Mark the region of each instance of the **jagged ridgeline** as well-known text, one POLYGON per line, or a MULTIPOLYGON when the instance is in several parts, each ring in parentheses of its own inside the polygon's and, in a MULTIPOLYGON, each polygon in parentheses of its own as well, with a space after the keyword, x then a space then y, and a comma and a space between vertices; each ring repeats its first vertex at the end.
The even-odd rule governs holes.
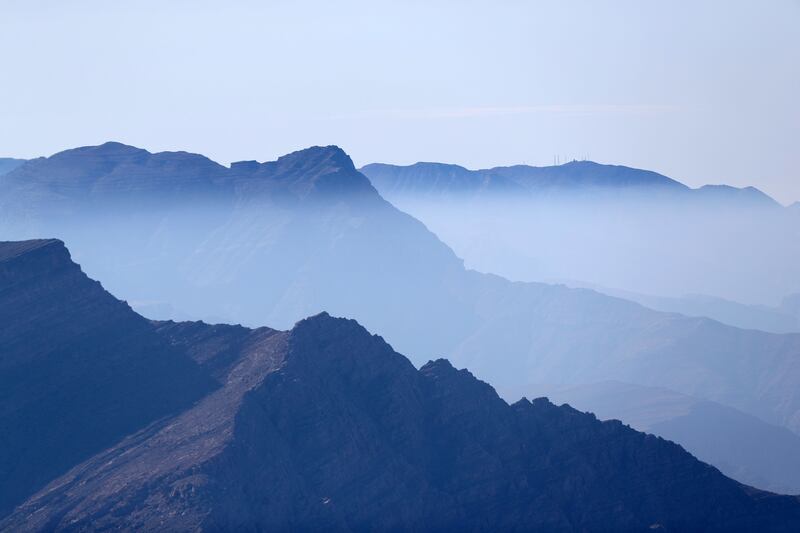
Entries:
POLYGON ((27 531, 127 529, 173 531, 428 529, 433 530, 617 530, 796 531, 800 524, 800 500, 747 487, 727 478, 671 442, 540 399, 506 404, 487 384, 440 358, 419 368, 354 321, 321 314, 300 321, 289 331, 191 323, 146 321, 84 274, 59 240, 0 243, 0 338, 3 348, 0 406, 2 531, 27 531))
MULTIPOLYGON (((613 380, 652 389, 665 388, 684 397, 710 401, 797 436, 800 432, 800 335, 767 333, 727 326, 715 321, 663 313, 593 291, 539 283, 520 283, 466 269, 459 257, 420 222, 385 201, 338 147, 313 147, 264 163, 251 161, 222 166, 200 155, 181 152, 155 153, 117 143, 81 148, 26 162, 0 176, 0 234, 7 239, 62 237, 86 272, 149 319, 193 319, 286 329, 302 318, 324 311, 353 318, 382 336, 417 365, 443 356, 492 384, 510 401, 539 395, 536 384, 573 385, 613 380)), ((726 450, 717 455, 702 455, 739 480, 776 490, 800 486, 800 473, 793 477, 728 467, 726 450)), ((658 190, 683 191, 683 186, 670 180, 658 190)), ((633 181, 628 172, 620 170, 622 183, 633 181)))

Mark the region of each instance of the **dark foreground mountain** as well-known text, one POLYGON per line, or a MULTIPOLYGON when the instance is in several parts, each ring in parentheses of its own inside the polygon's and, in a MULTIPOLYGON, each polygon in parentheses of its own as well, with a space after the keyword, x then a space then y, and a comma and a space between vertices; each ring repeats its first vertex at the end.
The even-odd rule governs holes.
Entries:
MULTIPOLYGON (((439 359, 418 370, 382 340, 352 321, 321 314, 302 321, 289 331, 187 323, 151 323, 138 334, 157 336, 179 353, 192 358, 203 373, 215 376, 221 385, 190 405, 129 434, 106 449, 74 465, 0 521, 2 531, 103 530, 192 531, 291 530, 530 530, 575 531, 618 530, 793 531, 800 527, 800 500, 755 490, 732 481, 672 443, 541 399, 506 404, 489 385, 439 359)), ((3 246, 36 270, 34 285, 47 282, 51 270, 78 268, 62 253, 59 259, 35 254, 36 242, 3 246)), ((41 421, 59 408, 60 397, 49 391, 30 415, 41 421)), ((109 408, 100 400, 80 407, 82 415, 91 419, 109 408)), ((67 433, 52 436, 53 444, 66 447, 83 436, 67 433)), ((108 379, 126 375, 141 362, 127 359, 108 379)), ((14 310, 27 314, 33 302, 20 302, 14 310)), ((48 332, 50 323, 43 322, 30 335, 48 332)), ((133 396, 128 403, 134 407, 150 400, 133 396)), ((186 400, 196 400, 193 391, 183 391, 186 400)), ((36 462, 39 457, 24 457, 19 463, 36 462)), ((91 388, 92 376, 81 377, 91 388)))
POLYGON ((60 241, 43 240, 16 243, 0 242, 0 379, 0 513, 75 464, 117 441, 122 437, 164 416, 185 408, 217 385, 189 357, 175 350, 155 332, 149 322, 103 290, 99 283, 86 277, 70 259, 69 253, 60 241))
POLYGON ((660 387, 727 405, 800 433, 800 335, 776 335, 727 327, 709 320, 655 312, 636 304, 590 291, 536 283, 512 283, 499 277, 466 270, 458 257, 419 222, 385 202, 340 148, 317 147, 293 153, 268 163, 240 162, 227 169, 199 155, 180 152, 156 154, 112 142, 27 163, 0 180, 0 233, 8 236, 52 234, 65 239, 87 272, 134 306, 163 307, 184 316, 255 326, 265 324, 288 330, 298 319, 326 310, 337 316, 349 316, 382 335, 401 352, 411 354, 416 365, 444 355, 504 392, 537 383, 576 384, 613 380, 660 387))
POLYGON ((688 451, 703 461, 714 465, 726 475, 750 485, 785 494, 800 494, 800 436, 784 428, 773 425, 733 408, 711 401, 695 398, 665 389, 610 381, 585 385, 554 387, 538 385, 523 392, 528 394, 532 391, 546 396, 556 403, 566 403, 580 410, 590 411, 601 419, 617 419, 640 431, 654 434, 679 443, 688 451))

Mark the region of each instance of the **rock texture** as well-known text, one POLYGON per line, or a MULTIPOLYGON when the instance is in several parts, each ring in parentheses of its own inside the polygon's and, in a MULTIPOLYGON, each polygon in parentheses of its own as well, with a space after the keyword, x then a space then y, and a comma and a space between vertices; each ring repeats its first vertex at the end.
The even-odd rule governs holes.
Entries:
MULTIPOLYGON (((69 471, 17 509, 0 527, 12 530, 72 530, 139 529, 159 531, 298 529, 329 530, 537 530, 570 531, 663 529, 669 531, 792 530, 800 526, 800 501, 755 491, 728 479, 666 440, 636 432, 615 421, 602 423, 567 406, 556 407, 544 399, 506 404, 489 386, 440 359, 417 370, 387 344, 352 321, 321 315, 301 321, 290 332, 251 331, 223 380, 224 385, 186 412, 141 431, 69 471)), ((195 325, 164 330, 177 343, 220 336, 228 342, 231 332, 195 325)))
POLYGON ((486 384, 440 358, 419 369, 354 321, 321 314, 301 321, 289 331, 198 323, 147 322, 82 274, 58 240, 0 244, 0 317, 3 321, 3 394, 0 398, 4 496, 13 498, 37 488, 27 478, 49 483, 0 520, 1 531, 53 531, 144 530, 148 531, 367 530, 537 530, 570 531, 620 530, 793 531, 800 527, 800 500, 754 490, 731 480, 668 441, 540 399, 507 404, 486 384))
POLYGON ((556 403, 566 403, 580 410, 593 412, 599 419, 618 419, 638 430, 657 435, 677 443, 701 460, 717 467, 726 475, 746 484, 783 494, 800 494, 800 436, 784 428, 766 423, 757 418, 721 404, 684 395, 662 388, 646 387, 618 382, 602 382, 580 386, 554 387, 539 385, 527 388, 517 394, 537 394, 546 396, 556 403))
MULTIPOLYGON (((542 382, 572 385, 609 379, 662 387, 727 405, 800 433, 800 335, 773 335, 727 327, 709 320, 655 312, 638 305, 591 291, 537 283, 516 283, 465 269, 462 261, 425 226, 385 201, 341 149, 332 146, 309 148, 266 163, 242 162, 226 168, 197 155, 178 152, 156 154, 112 143, 67 152, 25 164, 0 179, 0 220, 21 206, 24 216, 13 217, 20 231, 0 221, 0 235, 54 235, 65 238, 85 270, 116 294, 132 302, 164 302, 188 318, 288 329, 300 318, 325 310, 337 316, 351 316, 372 331, 378 331, 402 353, 409 353, 416 365, 444 355, 502 390, 542 382), (196 191, 221 191, 212 203, 195 202, 196 191), (119 199, 162 188, 143 204, 119 199), (81 204, 86 194, 88 190, 92 205, 81 204), (54 222, 53 212, 65 214, 54 222), (107 199, 115 209, 103 208, 107 199)), ((225 371, 226 362, 212 372, 225 371)))
POLYGON ((23 242, 0 242, 0 404, 0 514, 76 463, 107 447, 126 435, 160 418, 185 408, 215 387, 216 383, 186 355, 174 349, 154 331, 151 324, 105 291, 98 282, 89 279, 71 259, 63 243, 54 239, 23 242))

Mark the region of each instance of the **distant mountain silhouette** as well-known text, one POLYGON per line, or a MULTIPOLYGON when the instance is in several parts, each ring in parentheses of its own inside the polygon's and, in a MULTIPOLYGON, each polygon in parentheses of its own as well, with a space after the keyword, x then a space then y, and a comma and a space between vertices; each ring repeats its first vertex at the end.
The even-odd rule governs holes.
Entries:
MULTIPOLYGON (((444 356, 505 392, 537 383, 576 384, 613 380, 663 387, 729 406, 800 433, 800 335, 776 335, 733 328, 705 319, 655 312, 636 304, 590 291, 537 283, 513 283, 499 277, 466 270, 459 258, 421 223, 385 201, 338 147, 315 147, 266 163, 243 162, 225 168, 192 156, 207 173, 195 178, 186 170, 183 183, 210 184, 222 193, 197 202, 174 192, 171 172, 148 177, 148 183, 167 184, 165 194, 146 202, 117 201, 125 196, 112 193, 114 210, 104 204, 105 193, 94 193, 95 207, 76 209, 83 196, 65 188, 55 201, 62 215, 56 216, 46 200, 63 171, 67 181, 77 174, 106 183, 106 168, 119 168, 118 155, 92 157, 89 166, 100 171, 81 169, 80 157, 66 157, 71 166, 38 176, 27 164, 0 179, 0 204, 18 206, 25 216, 11 216, 0 224, 0 234, 11 236, 55 235, 66 240, 88 274, 100 278, 112 292, 130 301, 163 302, 179 313, 200 318, 216 317, 227 322, 287 329, 298 319, 323 311, 355 318, 371 331, 379 331, 398 351, 411 354, 417 364, 444 356), (29 189, 6 187, 7 179, 19 183, 24 172, 29 189)), ((125 162, 132 177, 158 167, 179 168, 187 156, 180 153, 171 164, 169 154, 139 154, 139 163, 125 162)))
POLYGON ((116 209, 120 202, 137 203, 140 208, 148 208, 166 201, 180 199, 190 202, 209 195, 217 197, 223 192, 218 182, 224 167, 200 155, 183 152, 165 152, 153 154, 145 150, 115 142, 109 142, 102 145, 65 150, 50 157, 33 159, 2 176, 2 185, 10 191, 2 199, 15 198, 25 200, 19 203, 0 201, 0 205, 8 212, 36 215, 38 211, 48 209, 52 217, 72 215, 79 209, 116 209))
POLYGON ((735 409, 721 404, 684 395, 665 389, 610 381, 577 386, 553 387, 538 385, 519 392, 545 395, 557 403, 566 403, 578 409, 590 411, 602 419, 618 419, 638 430, 655 434, 678 443, 695 456, 720 468, 723 473, 740 481, 782 493, 800 494, 800 436, 780 427, 769 424, 735 409))
POLYGON ((437 163, 418 163, 407 166, 400 166, 376 163, 366 165, 360 169, 388 200, 405 195, 443 199, 469 195, 494 193, 501 194, 513 193, 535 195, 633 193, 652 195, 660 194, 685 200, 693 198, 722 202, 779 207, 775 201, 754 187, 736 188, 724 185, 707 185, 697 189, 692 189, 677 181, 655 172, 616 165, 605 165, 590 161, 573 161, 562 165, 542 167, 519 165, 478 170, 468 170, 460 166, 437 163))
MULTIPOLYGON (((0 410, 13 416, 23 409, 33 431, 49 431, 57 416, 69 417, 58 425, 66 429, 45 439, 52 453, 81 444, 98 434, 115 435, 115 442, 87 457, 72 456, 72 467, 28 499, 0 521, 0 530, 29 531, 124 529, 184 531, 291 529, 338 530, 394 529, 457 530, 534 529, 568 531, 620 530, 793 531, 800 527, 800 499, 751 489, 727 478, 671 442, 540 399, 507 404, 486 384, 440 358, 417 369, 385 342, 352 320, 334 318, 324 313, 301 321, 289 331, 191 323, 147 323, 82 275, 58 241, 43 243, 6 243, 0 249, 4 279, 26 284, 26 290, 0 302, 0 312, 42 317, 40 311, 81 302, 77 309, 93 310, 100 299, 107 303, 99 309, 138 322, 139 327, 127 325, 125 338, 92 362, 95 372, 77 372, 70 353, 60 349, 37 374, 39 380, 53 379, 70 387, 67 395, 57 388, 37 388, 37 402, 32 408, 0 396, 0 410), (165 367, 177 364, 218 380, 218 388, 183 387, 192 380, 165 367), (143 417, 150 425, 120 425, 132 411, 149 413, 156 404, 165 418, 143 417), (183 356, 153 352, 153 334, 183 356), (93 426, 75 433, 73 409, 93 426), (103 393, 97 378, 121 388, 103 393), (92 393, 80 406, 69 398, 92 393), (170 390, 158 392, 157 383, 170 383, 170 390), (124 394, 124 405, 108 400, 124 394), (123 384, 135 379, 135 391, 123 384)), ((109 321, 73 310, 65 325, 98 344, 82 346, 91 353, 104 346, 109 321)), ((7 324, 3 331, 69 343, 70 336, 51 337, 53 321, 36 320, 7 324)), ((40 454, 14 455, 18 469, 39 469, 40 454)), ((20 351, 16 358, 31 358, 35 352, 20 351)))
POLYGON ((694 190, 664 175, 640 169, 581 161, 550 167, 513 166, 471 171, 454 165, 422 163, 406 166, 371 164, 361 168, 385 199, 423 222, 460 256, 468 267, 520 281, 566 279, 638 293, 679 297, 685 294, 702 294, 750 304, 771 305, 785 294, 800 290, 800 249, 794 210, 785 208, 754 187, 737 188, 724 185, 707 185, 694 190))
POLYGON ((22 159, 8 158, 0 158, 0 175, 7 173, 21 165, 26 161, 22 159))
POLYGON ((188 356, 176 351, 153 331, 149 323, 82 273, 60 240, 0 243, 0 391, 0 514, 51 479, 126 435, 164 416, 186 407, 217 385, 188 356))
MULTIPOLYGON (((691 294, 679 297, 669 297, 649 295, 585 284, 578 282, 565 282, 567 286, 588 288, 612 296, 636 302, 655 310, 697 317, 708 317, 728 325, 746 329, 754 329, 775 333, 800 333, 800 311, 794 313, 786 303, 776 306, 750 305, 705 295, 691 294)), ((790 301, 791 297, 787 296, 785 300, 790 301)))
POLYGON ((787 296, 782 299, 779 309, 787 313, 791 314, 800 319, 800 293, 795 293, 787 296))
POLYGON ((753 206, 771 208, 780 208, 781 206, 772 198, 758 189, 751 186, 740 188, 724 185, 705 185, 695 190, 696 194, 702 198, 724 205, 730 205, 753 206))
POLYGON ((544 192, 564 189, 599 188, 620 189, 646 187, 656 187, 678 190, 689 190, 686 186, 657 173, 620 166, 604 165, 589 161, 574 161, 563 165, 548 167, 536 167, 520 165, 479 170, 468 170, 460 166, 437 163, 418 163, 408 166, 401 166, 375 163, 364 166, 360 170, 367 175, 376 187, 388 196, 400 193, 411 193, 419 195, 448 195, 460 192, 506 192, 510 190, 521 192, 544 192))

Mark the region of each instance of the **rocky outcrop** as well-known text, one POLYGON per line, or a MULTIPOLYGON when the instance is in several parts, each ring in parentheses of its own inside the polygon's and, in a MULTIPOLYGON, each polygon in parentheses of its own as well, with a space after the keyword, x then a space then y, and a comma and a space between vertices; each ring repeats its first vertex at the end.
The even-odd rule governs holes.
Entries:
POLYGON ((784 428, 770 424, 731 407, 681 394, 663 388, 647 387, 618 382, 603 382, 578 386, 556 387, 539 384, 518 391, 515 395, 536 393, 545 396, 555 403, 566 403, 582 411, 590 411, 601 419, 618 419, 637 430, 658 435, 679 444, 697 458, 718 468, 727 476, 748 485, 783 494, 800 494, 800 436, 784 428))
POLYGON ((382 340, 354 322, 322 314, 299 322, 290 332, 233 330, 205 325, 166 325, 160 331, 177 344, 202 339, 197 358, 213 345, 230 348, 232 336, 240 341, 237 360, 220 376, 223 386, 183 413, 148 427, 79 465, 28 500, 0 525, 1 530, 68 530, 141 529, 151 531, 312 530, 533 530, 572 531, 661 529, 668 531, 792 530, 800 525, 800 501, 750 489, 730 480, 668 441, 634 431, 618 422, 600 422, 567 406, 558 407, 543 399, 506 404, 491 387, 441 359, 417 369, 382 340))
POLYGON ((0 243, 0 463, 0 514, 72 466, 111 445, 126 435, 156 420, 185 408, 215 387, 216 383, 187 356, 169 346, 147 321, 105 291, 98 282, 89 279, 71 259, 63 243, 55 240, 0 243))
MULTIPOLYGON (((120 296, 132 302, 165 302, 183 316, 212 321, 289 329, 298 319, 325 310, 335 315, 353 317, 372 331, 378 331, 417 365, 442 355, 503 391, 540 382, 568 384, 615 380, 662 387, 727 405, 800 433, 800 335, 773 335, 727 327, 713 321, 655 312, 630 302, 589 291, 535 283, 512 283, 499 277, 466 270, 461 260, 421 223, 384 201, 339 147, 314 147, 265 163, 248 162, 227 168, 209 162, 201 156, 174 152, 157 154, 113 144, 68 151, 39 162, 29 162, 0 180, 0 219, 9 215, 3 206, 24 205, 49 195, 59 184, 90 183, 101 205, 105 184, 119 184, 122 192, 138 183, 163 186, 168 207, 158 212, 146 211, 133 201, 99 216, 94 208, 74 209, 67 223, 54 222, 50 208, 20 219, 42 224, 34 234, 55 234, 66 239, 85 268, 120 296), (220 186, 225 192, 213 208, 193 201, 170 183, 220 186), (30 185, 24 195, 4 186, 12 182, 30 185)), ((623 185, 637 180, 616 168, 608 178, 623 185)), ((723 270, 708 269, 710 276, 719 277, 739 264, 731 261, 723 270)), ((65 187, 59 201, 69 202, 78 197, 65 187)), ((554 246, 571 254, 574 250, 557 240, 554 246)), ((651 272, 634 261, 629 268, 651 272)), ((499 234, 488 232, 488 239, 497 243, 499 234)), ((11 231, 0 220, 0 233, 11 231)), ((625 262, 614 259, 614 270, 625 262)), ((795 265, 787 259, 775 265, 795 265)), ((477 220, 472 210, 467 219, 477 220)))

